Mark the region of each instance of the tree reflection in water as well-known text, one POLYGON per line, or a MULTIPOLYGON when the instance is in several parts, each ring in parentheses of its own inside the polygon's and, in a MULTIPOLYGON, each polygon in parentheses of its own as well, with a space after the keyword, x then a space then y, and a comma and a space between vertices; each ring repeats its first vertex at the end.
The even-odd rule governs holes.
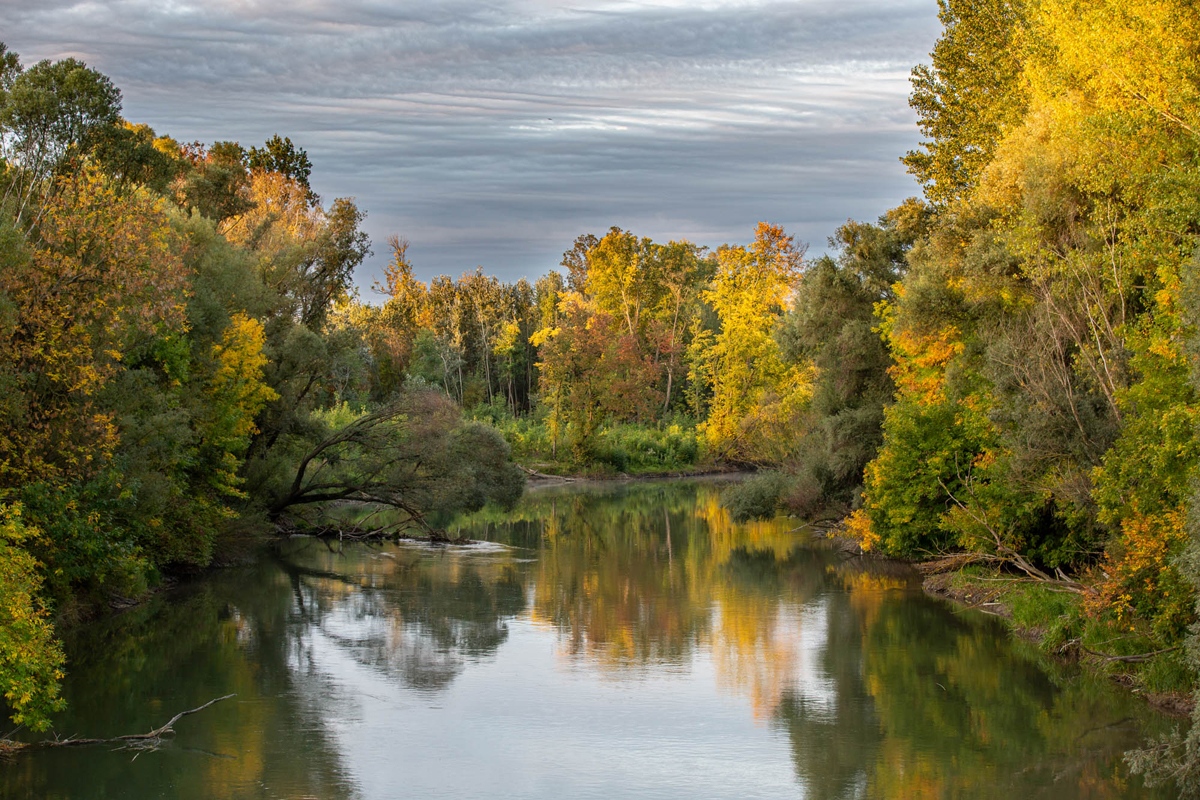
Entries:
MULTIPOLYGON (((494 544, 462 548, 284 541, 257 565, 217 575, 75 635, 62 732, 104 736, 150 729, 176 712, 233 691, 239 698, 188 718, 173 746, 129 764, 128 755, 104 750, 41 752, 0 770, 0 795, 7 797, 169 796, 227 798, 269 796, 373 796, 363 774, 392 775, 391 761, 417 738, 455 742, 490 712, 460 700, 512 708, 554 696, 562 706, 505 712, 513 734, 502 740, 471 740, 510 764, 523 736, 557 747, 540 729, 552 723, 570 741, 574 714, 587 713, 612 737, 621 737, 593 677, 652 702, 676 683, 707 704, 685 709, 691 725, 721 718, 718 699, 736 704, 747 725, 730 733, 730 747, 746 747, 748 776, 767 764, 772 741, 809 798, 1152 797, 1127 779, 1119 756, 1163 722, 1136 700, 1042 660, 1014 643, 993 619, 957 612, 923 595, 912 573, 902 566, 841 555, 786 519, 736 526, 718 503, 719 486, 705 481, 534 491, 509 515, 486 511, 448 524, 461 534, 494 544), (485 672, 508 651, 540 654, 549 657, 533 677, 485 672), (366 754, 344 732, 356 728, 386 740, 366 754), (462 719, 438 716, 440 699, 453 696, 462 719), (468 671, 476 694, 454 694, 468 671)), ((558 771, 529 796, 558 796, 580 773, 609 784, 593 787, 614 797, 632 791, 620 772, 569 761, 570 749, 540 754, 558 771)), ((687 730, 663 728, 663 758, 690 759, 687 730)), ((624 706, 619 712, 651 731, 656 721, 624 706)), ((700 778, 684 771, 677 788, 690 791, 700 778)), ((598 744, 584 737, 588 757, 598 744)))
POLYGON ((279 553, 278 562, 291 581, 301 628, 316 626, 325 637, 350 653, 355 660, 418 690, 443 690, 471 659, 493 654, 508 636, 507 621, 525 611, 525 595, 517 563, 503 550, 488 558, 467 560, 445 551, 434 557, 419 545, 406 548, 326 547, 312 540, 301 540, 279 553))

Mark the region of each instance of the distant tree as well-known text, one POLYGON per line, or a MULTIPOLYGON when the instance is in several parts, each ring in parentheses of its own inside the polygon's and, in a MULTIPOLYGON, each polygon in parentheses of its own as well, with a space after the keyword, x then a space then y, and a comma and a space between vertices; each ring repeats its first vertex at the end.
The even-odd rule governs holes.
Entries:
POLYGON ((246 163, 251 170, 259 170, 278 173, 290 179, 303 187, 311 204, 317 205, 321 200, 313 191, 309 182, 312 164, 305 150, 295 147, 289 137, 282 138, 276 133, 260 148, 251 146, 247 152, 246 163))
POLYGON ((720 318, 721 327, 704 357, 711 363, 705 372, 712 388, 711 412, 703 425, 705 438, 716 453, 728 457, 758 460, 746 437, 762 418, 761 412, 781 399, 801 396, 807 388, 797 382, 799 376, 785 365, 774 335, 800 271, 804 250, 778 226, 760 222, 754 242, 748 247, 723 245, 717 252, 717 272, 705 296, 720 318))
POLYGON ((591 234, 584 234, 577 237, 571 250, 565 251, 560 263, 566 270, 566 286, 572 290, 581 293, 586 293, 588 274, 588 253, 598 244, 599 239, 591 234))

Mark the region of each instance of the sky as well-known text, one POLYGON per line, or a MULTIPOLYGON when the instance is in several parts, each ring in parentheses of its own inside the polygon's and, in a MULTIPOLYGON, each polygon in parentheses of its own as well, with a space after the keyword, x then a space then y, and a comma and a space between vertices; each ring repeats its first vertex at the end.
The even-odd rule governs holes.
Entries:
POLYGON ((907 106, 910 68, 925 61, 940 31, 935 0, 665 0, 658 2, 532 0, 0 0, 0 38, 29 66, 43 58, 77 57, 110 77, 123 93, 124 117, 182 141, 236 140, 248 147, 279 133, 307 151, 314 165, 311 183, 324 200, 352 196, 364 212, 375 250, 355 278, 364 295, 389 259, 388 235, 405 237, 418 279, 482 268, 503 279, 534 278, 554 268, 577 236, 617 226, 658 241, 685 239, 707 246, 749 241, 759 220, 782 225, 814 254, 828 250, 827 239, 847 218, 871 220, 920 189, 897 159, 920 142, 915 115, 907 106))

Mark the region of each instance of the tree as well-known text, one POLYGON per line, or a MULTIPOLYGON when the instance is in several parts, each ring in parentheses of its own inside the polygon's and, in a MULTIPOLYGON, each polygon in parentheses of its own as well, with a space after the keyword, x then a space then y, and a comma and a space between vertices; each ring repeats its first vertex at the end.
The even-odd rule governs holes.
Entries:
POLYGON ((87 474, 110 453, 115 441, 111 412, 97 406, 97 395, 122 367, 122 359, 138 340, 162 330, 180 330, 184 319, 183 295, 186 278, 163 203, 144 191, 121 192, 93 167, 61 178, 38 223, 36 245, 26 245, 18 231, 5 228, 12 263, 0 272, 0 304, 5 305, 7 334, 0 342, 0 369, 8 389, 4 412, 0 417, 0 492, 34 480, 57 482, 87 474))
MULTIPOLYGON (((726 457, 756 460, 762 454, 754 450, 755 428, 765 423, 768 428, 793 416, 809 392, 803 369, 789 369, 783 362, 774 334, 799 274, 804 251, 780 227, 759 222, 754 242, 748 247, 723 245, 717 252, 717 271, 711 287, 704 295, 719 317, 721 326, 706 357, 711 363, 707 373, 712 389, 711 411, 702 428, 706 440, 714 452, 726 457)), ((783 431, 773 430, 768 438, 778 437, 783 431)))
POLYGON ((930 209, 918 200, 910 200, 881 217, 877 224, 848 221, 829 240, 838 251, 836 258, 826 256, 807 265, 796 289, 793 305, 777 335, 787 364, 811 363, 815 370, 812 401, 796 449, 796 456, 788 461, 788 506, 792 512, 808 516, 827 508, 842 510, 852 507, 860 497, 864 469, 881 444, 884 408, 891 400, 895 387, 889 372, 893 361, 877 331, 876 305, 896 301, 894 286, 907 271, 907 254, 927 228, 930 209))
POLYGON ((989 161, 1007 125, 1020 119, 1025 106, 1020 78, 1022 70, 1021 34, 1024 9, 1024 0, 939 0, 939 17, 945 30, 933 48, 931 64, 913 68, 910 104, 918 114, 918 125, 928 140, 921 143, 922 150, 911 151, 902 159, 925 189, 928 200, 939 205, 961 197, 977 182, 980 171, 989 161))
POLYGON ((711 275, 712 262, 701 257, 705 249, 686 241, 672 241, 657 248, 658 276, 661 282, 662 292, 657 306, 654 310, 651 335, 654 340, 656 355, 661 362, 667 377, 664 393, 663 414, 667 413, 670 409, 676 377, 681 372, 687 345, 687 333, 703 285, 711 275))
POLYGON ((61 646, 54 638, 47 608, 39 595, 41 582, 38 563, 22 546, 24 541, 39 533, 23 524, 20 505, 0 505, 0 691, 12 712, 11 721, 35 731, 45 730, 50 725, 50 715, 62 709, 66 704, 59 696, 59 681, 63 676, 62 667, 65 659, 61 646))
POLYGON ((591 234, 582 234, 575 239, 572 249, 564 252, 560 265, 565 269, 567 274, 566 284, 573 292, 586 293, 589 268, 588 254, 599 242, 598 238, 591 234))
POLYGON ((320 199, 313 191, 309 182, 312 164, 305 150, 295 147, 289 137, 282 138, 277 133, 265 142, 262 148, 252 147, 247 151, 246 164, 249 169, 278 173, 299 185, 305 190, 309 202, 314 205, 319 204, 320 199))
POLYGON ((370 252, 369 237, 358 228, 365 216, 350 199, 337 198, 328 210, 310 206, 303 187, 279 173, 254 172, 249 177, 248 208, 235 218, 227 218, 222 231, 235 243, 259 252, 265 283, 284 301, 288 311, 301 324, 315 331, 320 331, 333 302, 347 298, 353 271, 370 252))
POLYGON ((122 186, 143 186, 159 194, 167 194, 171 186, 187 167, 177 143, 167 137, 158 137, 148 125, 123 122, 99 131, 93 150, 93 156, 103 172, 122 186))
POLYGON ((596 304, 598 309, 622 320, 627 334, 634 337, 642 335, 642 311, 656 305, 661 288, 658 279, 657 249, 648 238, 639 239, 631 233, 614 228, 587 252, 587 294, 596 304))
POLYGON ((181 148, 181 155, 190 165, 191 169, 180 174, 173 183, 176 202, 181 208, 193 210, 221 226, 223 232, 229 232, 243 214, 251 210, 256 202, 252 199, 249 175, 245 165, 245 151, 238 143, 227 142, 214 142, 211 148, 197 141, 181 148))
POLYGON ((415 525, 427 531, 433 530, 425 517, 432 513, 477 510, 492 501, 511 507, 524 488, 524 474, 509 461, 509 449, 497 432, 476 423, 461 424, 458 410, 443 395, 428 391, 408 392, 390 404, 330 430, 314 444, 293 450, 298 454, 290 483, 274 485, 268 493, 268 509, 274 518, 308 505, 350 502, 384 505, 404 513, 400 526, 415 525))
POLYGON ((0 54, 0 102, 0 155, 9 167, 3 199, 15 202, 15 217, 18 225, 26 224, 40 216, 40 206, 29 214, 38 194, 49 192, 53 187, 52 176, 59 170, 70 155, 83 155, 88 152, 102 131, 118 124, 121 105, 121 94, 107 77, 72 58, 54 62, 45 60, 24 71, 20 71, 19 60, 5 48, 0 54))

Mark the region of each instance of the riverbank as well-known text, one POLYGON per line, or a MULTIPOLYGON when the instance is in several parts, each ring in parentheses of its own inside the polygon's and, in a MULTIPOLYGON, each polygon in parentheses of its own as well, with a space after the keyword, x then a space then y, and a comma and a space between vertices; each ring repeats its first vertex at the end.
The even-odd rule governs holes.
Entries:
POLYGON ((727 475, 748 474, 744 466, 728 464, 713 464, 697 466, 689 468, 648 468, 643 470, 624 472, 601 467, 574 469, 562 464, 534 462, 533 466, 517 464, 528 477, 532 486, 550 483, 579 482, 643 481, 705 477, 727 475))
MULTIPOLYGON (((1094 590, 1084 582, 1074 590, 975 564, 949 569, 934 562, 914 562, 874 556, 907 564, 922 574, 922 588, 927 595, 952 603, 959 610, 977 611, 1001 619, 1012 636, 1035 646, 1044 655, 1062 662, 1078 664, 1084 670, 1106 678, 1139 697, 1156 710, 1180 718, 1190 715, 1195 707, 1191 671, 1184 662, 1183 645, 1161 646, 1142 625, 1095 615, 1086 608, 1087 600, 1094 590)), ((842 551, 868 557, 856 540, 834 531, 827 536, 842 551)))
POLYGON ((1032 643, 1045 655, 1079 664, 1083 669, 1104 676, 1138 696, 1159 711, 1181 717, 1189 715, 1194 707, 1190 673, 1184 663, 1182 646, 1160 647, 1138 626, 1096 618, 1085 610, 1088 587, 1077 593, 991 570, 970 567, 963 570, 927 573, 922 581, 926 594, 949 601, 960 608, 978 611, 1000 618, 1014 636, 1032 643))

